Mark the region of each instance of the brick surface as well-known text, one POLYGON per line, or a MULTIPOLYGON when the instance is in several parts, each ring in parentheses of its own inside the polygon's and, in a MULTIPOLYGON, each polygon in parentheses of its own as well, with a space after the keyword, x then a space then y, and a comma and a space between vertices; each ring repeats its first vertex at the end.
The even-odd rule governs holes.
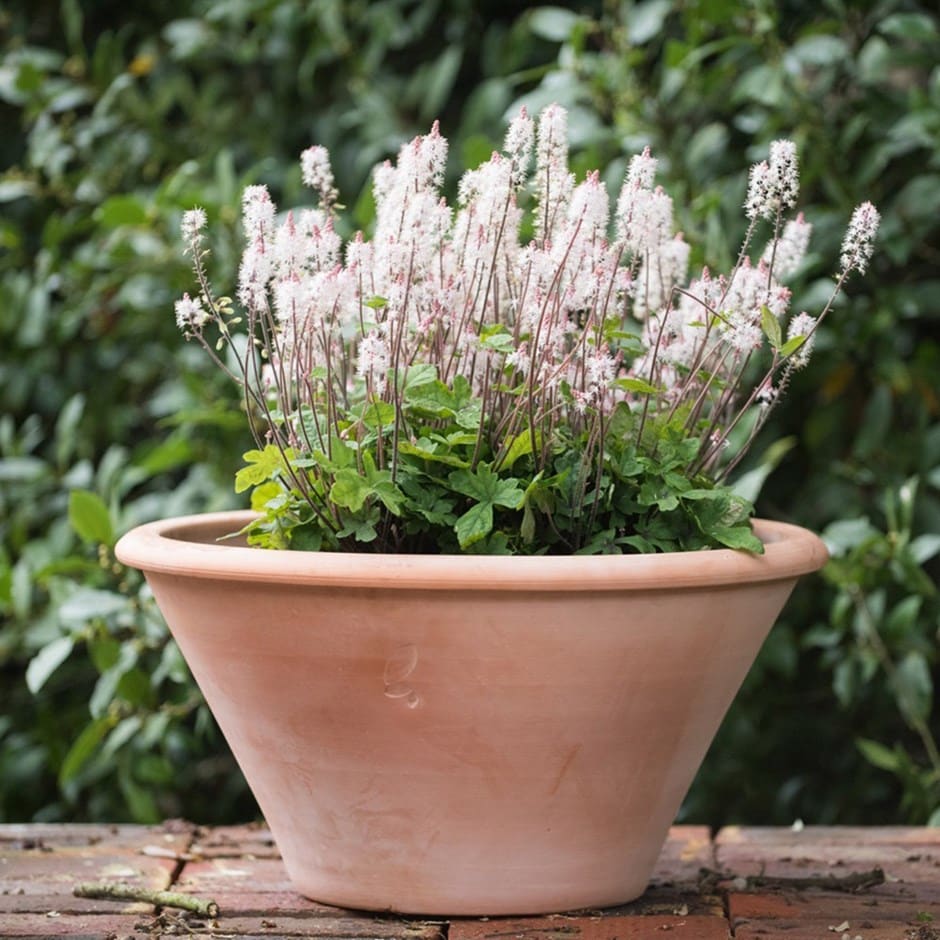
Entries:
POLYGON ((660 916, 599 915, 589 916, 556 915, 551 917, 454 921, 450 925, 448 940, 655 940, 663 940, 664 934, 698 940, 728 940, 728 924, 721 917, 664 915, 660 916))
POLYGON ((126 914, 133 917, 153 912, 149 904, 75 898, 72 891, 81 882, 122 882, 153 890, 164 889, 170 885, 190 842, 192 828, 166 827, 72 825, 0 825, 0 937, 78 935, 82 935, 88 925, 99 924, 108 934, 107 924, 93 917, 86 921, 86 915, 112 916, 126 914))
POLYGON ((200 829, 184 823, 169 823, 165 827, 0 825, 0 938, 116 938, 167 935, 331 938, 339 940, 513 940, 661 940, 664 934, 707 940, 761 940, 778 935, 793 940, 940 940, 940 849, 940 829, 808 829, 726 828, 713 839, 703 827, 676 827, 671 832, 646 893, 634 902, 614 909, 530 918, 459 919, 449 923, 346 911, 312 902, 293 891, 268 830, 258 825, 200 829), (216 922, 142 905, 72 898, 71 890, 77 882, 114 879, 152 888, 168 887, 218 902, 223 912, 216 922), (852 894, 797 885, 787 879, 849 874, 879 867, 885 871, 887 882, 852 894), (771 880, 758 886, 744 879, 757 874, 771 880), (715 873, 703 879, 701 869, 715 873))
MULTIPOLYGON (((798 831, 781 829, 733 827, 720 832, 715 839, 717 867, 729 877, 725 882, 729 920, 736 940, 784 936, 791 940, 831 937, 835 940, 913 940, 918 934, 925 939, 940 921, 940 831, 933 829, 880 828, 872 829, 815 827, 798 831), (812 888, 797 889, 788 878, 837 877, 882 868, 886 882, 852 893, 812 888), (734 877, 743 878, 761 874, 768 882, 752 890, 738 890, 734 877)), ((940 933, 929 939, 940 940, 940 933)))
POLYGON ((828 919, 822 921, 802 920, 787 921, 782 919, 774 921, 764 921, 754 924, 745 924, 735 929, 734 940, 767 940, 778 937, 797 940, 855 940, 859 937, 863 940, 912 940, 909 926, 895 922, 867 921, 862 925, 852 925, 846 930, 836 930, 840 925, 828 919))
POLYGON ((730 827, 719 832, 715 839, 716 867, 730 878, 760 875, 772 879, 843 877, 880 868, 885 874, 885 883, 865 892, 867 896, 887 902, 894 901, 903 909, 931 913, 940 923, 940 828, 845 828, 811 827, 798 832, 786 829, 730 827))
POLYGON ((195 833, 191 849, 192 854, 205 859, 216 858, 270 858, 279 859, 280 855, 269 830, 263 825, 218 826, 212 829, 198 828, 195 833))
POLYGON ((251 936, 282 937, 341 938, 347 940, 358 938, 369 938, 378 940, 443 940, 444 933, 441 924, 375 917, 334 911, 334 916, 291 916, 279 911, 262 916, 253 917, 223 916, 212 929, 217 935, 243 937, 251 936))
POLYGON ((797 831, 786 829, 728 827, 720 831, 715 838, 716 862, 720 868, 733 870, 738 875, 764 874, 776 877, 789 876, 839 874, 880 867, 891 877, 931 875, 935 878, 940 874, 940 830, 924 828, 881 828, 875 829, 812 827, 797 831))
POLYGON ((777 893, 730 893, 728 899, 728 913, 733 927, 745 921, 774 919, 793 920, 830 920, 835 924, 846 922, 854 924, 873 920, 912 923, 918 922, 918 915, 927 915, 940 924, 940 909, 913 905, 903 898, 875 896, 873 892, 862 895, 837 894, 830 892, 808 891, 777 893))
POLYGON ((676 826, 671 830, 652 874, 652 884, 697 884, 701 868, 710 868, 715 866, 714 848, 709 827, 701 826, 676 826))
POLYGON ((4 940, 63 937, 68 937, 74 940, 115 940, 115 938, 136 937, 144 938, 147 918, 143 915, 127 915, 96 913, 71 915, 54 912, 47 914, 24 914, 12 917, 0 912, 0 936, 4 940))

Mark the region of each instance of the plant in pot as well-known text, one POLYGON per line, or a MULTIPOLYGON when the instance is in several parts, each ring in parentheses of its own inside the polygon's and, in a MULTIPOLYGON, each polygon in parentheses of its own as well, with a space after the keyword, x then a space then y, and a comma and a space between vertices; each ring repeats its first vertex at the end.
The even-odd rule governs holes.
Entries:
MULTIPOLYGON (((689 247, 672 229, 672 200, 655 182, 656 161, 647 151, 633 159, 613 211, 597 172, 577 182, 568 167, 566 112, 551 105, 535 121, 523 111, 509 126, 504 151, 462 176, 455 208, 440 197, 448 144, 436 126, 374 172, 375 233, 342 243, 334 228, 338 207, 327 152, 314 146, 302 155, 303 178, 316 195, 316 206, 279 216, 265 187, 249 186, 242 199, 246 246, 238 275, 237 302, 215 294, 206 274, 203 211, 187 212, 182 225, 199 288, 176 303, 178 325, 239 383, 256 444, 236 478, 236 490, 251 491, 251 511, 165 520, 133 529, 117 546, 120 560, 143 569, 187 661, 247 777, 299 890, 320 901, 362 908, 449 915, 541 912, 624 902, 643 892, 670 823, 724 713, 797 578, 823 565, 826 552, 817 537, 793 525, 751 519, 753 508, 727 482, 795 370, 806 365, 819 324, 832 308, 791 316, 785 278, 799 266, 811 228, 801 217, 786 218, 797 197, 797 157, 792 143, 778 140, 750 174, 746 236, 733 271, 687 278, 689 247)), ((851 218, 833 294, 868 262, 879 215, 867 202, 851 218)))

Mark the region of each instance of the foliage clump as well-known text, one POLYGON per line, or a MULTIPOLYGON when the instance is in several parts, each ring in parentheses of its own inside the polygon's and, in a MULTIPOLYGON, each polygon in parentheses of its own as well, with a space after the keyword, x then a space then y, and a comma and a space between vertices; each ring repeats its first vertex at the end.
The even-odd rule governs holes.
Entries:
MULTIPOLYGON (((777 279, 799 268, 811 229, 801 216, 787 220, 799 192, 795 144, 780 139, 751 171, 746 206, 749 225, 736 263, 729 274, 688 277, 689 245, 674 230, 672 198, 655 182, 656 161, 647 150, 632 159, 613 212, 598 171, 577 182, 568 162, 567 113, 550 104, 535 122, 524 108, 508 128, 503 151, 463 175, 455 209, 441 196, 448 146, 436 125, 374 171, 375 229, 370 241, 359 233, 343 247, 334 227, 336 191, 326 149, 312 146, 302 156, 303 181, 317 193, 319 205, 279 218, 266 186, 249 186, 242 200, 246 244, 238 275, 237 303, 214 295, 205 267, 205 212, 195 208, 183 216, 183 239, 193 259, 200 292, 176 302, 176 320, 242 388, 257 445, 236 477, 236 490, 253 489, 252 504, 262 515, 247 528, 252 545, 394 552, 589 553, 670 551, 720 547, 762 551, 748 524, 752 506, 725 484, 795 371, 807 363, 819 320, 806 313, 790 316, 790 291, 777 279), (749 253, 755 233, 766 219, 772 235, 754 262, 749 253)), ((849 273, 866 269, 880 217, 866 202, 856 209, 845 237, 837 282, 819 319, 826 315, 849 273)))

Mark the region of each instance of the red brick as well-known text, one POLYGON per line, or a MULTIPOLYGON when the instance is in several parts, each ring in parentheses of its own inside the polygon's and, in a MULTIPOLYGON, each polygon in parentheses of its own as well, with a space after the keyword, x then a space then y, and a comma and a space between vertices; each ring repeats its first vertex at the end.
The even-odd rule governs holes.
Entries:
POLYGON ((282 861, 278 858, 225 857, 186 863, 176 885, 181 889, 201 893, 216 891, 259 894, 288 892, 292 890, 290 881, 282 861))
POLYGON ((724 916, 724 904, 722 898, 717 895, 702 893, 693 885, 675 886, 667 886, 654 884, 639 898, 626 904, 600 911, 591 911, 586 913, 610 915, 635 915, 639 916, 671 914, 724 916))
POLYGON ((730 827, 720 831, 716 839, 716 859, 718 868, 738 876, 763 874, 770 877, 840 876, 876 868, 883 869, 889 881, 940 882, 940 829, 873 829, 810 827, 798 832, 787 829, 747 828, 730 827))
POLYGON ((822 921, 804 920, 765 920, 743 923, 735 928, 734 940, 767 940, 778 937, 790 940, 851 940, 858 936, 866 940, 910 940, 909 933, 911 926, 898 922, 869 920, 863 925, 852 925, 851 929, 841 933, 828 929, 841 923, 828 918, 822 921))
POLYGON ((694 884, 698 882, 700 869, 714 867, 715 861, 710 828, 702 826, 677 826, 672 829, 665 843, 653 872, 651 880, 653 884, 671 883, 694 884))
POLYGON ((178 851, 183 851, 191 840, 194 827, 190 824, 171 822, 159 826, 88 824, 0 824, 0 854, 18 850, 50 850, 70 846, 91 846, 106 843, 116 848, 138 847, 148 843, 172 846, 178 851))
POLYGON ((736 927, 739 922, 759 920, 831 920, 834 925, 848 922, 852 925, 869 921, 885 921, 909 923, 916 920, 918 913, 928 914, 940 923, 940 905, 922 907, 900 898, 889 896, 855 895, 816 891, 779 893, 729 893, 728 908, 732 926, 736 927))
POLYGON ((361 915, 346 914, 331 917, 286 915, 278 910, 261 916, 253 917, 232 917, 222 914, 214 924, 214 932, 221 936, 315 937, 324 938, 368 938, 376 940, 439 940, 443 937, 441 924, 424 922, 412 922, 398 918, 372 917, 361 915))
POLYGON ((253 917, 266 917, 275 912, 280 916, 337 916, 341 909, 317 903, 291 890, 274 890, 262 892, 254 892, 249 889, 241 890, 222 890, 198 891, 191 888, 179 886, 188 892, 200 897, 209 898, 217 903, 224 916, 253 917))
POLYGON ((728 924, 723 918, 706 916, 586 916, 557 915, 546 918, 532 918, 452 921, 448 934, 449 940, 662 940, 667 936, 692 940, 728 940, 728 924))
POLYGON ((778 847, 788 844, 792 846, 814 844, 827 846, 880 845, 906 845, 914 848, 928 846, 940 849, 940 829, 932 827, 881 826, 875 827, 827 826, 806 826, 799 830, 786 827, 746 826, 728 826, 721 829, 715 837, 716 845, 735 843, 778 847))
POLYGON ((280 855, 269 829, 262 824, 250 824, 238 826, 223 826, 206 829, 199 828, 196 832, 191 851, 194 856, 205 858, 243 857, 262 858, 279 858, 280 855))
POLYGON ((92 914, 49 916, 42 914, 11 915, 0 913, 0 936, 7 940, 18 938, 37 938, 68 937, 72 940, 104 940, 109 937, 145 936, 135 926, 143 921, 140 916, 92 914))

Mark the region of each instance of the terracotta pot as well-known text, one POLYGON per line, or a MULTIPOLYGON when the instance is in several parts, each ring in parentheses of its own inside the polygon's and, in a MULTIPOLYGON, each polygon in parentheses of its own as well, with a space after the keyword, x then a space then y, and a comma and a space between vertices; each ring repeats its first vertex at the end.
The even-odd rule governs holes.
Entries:
POLYGON ((726 550, 652 556, 514 558, 273 552, 215 542, 245 524, 251 514, 225 513, 168 520, 134 529, 116 547, 121 562, 143 569, 175 637, 254 792, 298 890, 318 901, 357 908, 441 915, 522 914, 617 904, 642 894, 673 818, 730 703, 798 576, 823 566, 827 554, 820 540, 804 529, 765 521, 755 524, 768 549, 762 558, 726 550))

